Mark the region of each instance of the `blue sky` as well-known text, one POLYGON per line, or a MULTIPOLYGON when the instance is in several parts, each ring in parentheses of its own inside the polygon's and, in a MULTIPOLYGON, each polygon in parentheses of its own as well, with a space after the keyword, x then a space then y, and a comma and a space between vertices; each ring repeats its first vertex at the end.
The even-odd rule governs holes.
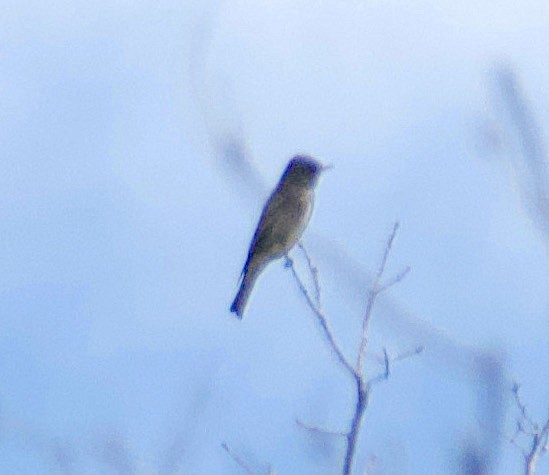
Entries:
MULTIPOLYGON (((242 323, 227 312, 262 203, 292 154, 306 152, 335 167, 319 184, 315 213, 303 239, 320 270, 326 312, 347 354, 355 352, 370 273, 376 269, 394 220, 401 224, 389 264, 389 276, 408 265, 412 272, 378 302, 371 326, 371 351, 387 348, 393 355, 424 344, 425 353, 396 366, 390 380, 375 389, 364 425, 359 465, 376 456, 375 474, 456 473, 460 445, 486 436, 483 418, 491 409, 483 401, 477 358, 491 355, 504 370, 503 418, 491 440, 498 456, 492 473, 519 473, 521 456, 509 443, 516 413, 508 390, 513 379, 522 383, 524 398, 536 419, 546 418, 549 401, 549 241, 532 220, 522 197, 519 140, 499 98, 491 73, 499 63, 513 66, 546 144, 549 140, 549 68, 544 60, 549 44, 549 7, 544 1, 464 2, 339 1, 223 2, 21 2, 4 0, 0 17, 0 138, 3 168, 0 178, 1 247, 0 304, 0 465, 6 473, 242 473, 220 446, 224 440, 259 472, 271 464, 280 473, 338 473, 343 447, 337 440, 313 438, 294 425, 295 417, 333 428, 345 428, 353 402, 352 388, 328 350, 289 272, 278 262, 269 267, 258 284, 242 323), (226 137, 240 139, 264 184, 262 189, 224 165, 215 140, 226 137), (493 150, 479 145, 486 129, 498 135, 500 146, 493 150)), ((549 469, 549 460, 540 461, 539 474, 549 469)))

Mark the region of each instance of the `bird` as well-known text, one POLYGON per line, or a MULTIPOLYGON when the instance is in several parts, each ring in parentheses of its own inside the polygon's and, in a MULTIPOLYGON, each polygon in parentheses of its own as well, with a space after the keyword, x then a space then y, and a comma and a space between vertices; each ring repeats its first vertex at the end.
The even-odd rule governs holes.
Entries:
POLYGON ((240 276, 240 287, 230 309, 241 320, 249 298, 257 278, 269 263, 287 254, 300 239, 310 219, 314 204, 314 189, 322 172, 332 166, 326 166, 310 156, 306 155, 296 155, 288 163, 275 189, 271 194, 264 207, 249 248, 248 255, 240 276))

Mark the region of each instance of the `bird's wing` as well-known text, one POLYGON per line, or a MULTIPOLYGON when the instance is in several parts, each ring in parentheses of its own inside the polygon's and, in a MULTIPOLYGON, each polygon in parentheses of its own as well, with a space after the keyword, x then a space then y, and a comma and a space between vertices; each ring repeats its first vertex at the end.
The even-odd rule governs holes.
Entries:
POLYGON ((240 277, 242 279, 247 270, 254 255, 257 250, 262 248, 261 244, 267 240, 271 234, 273 229, 274 221, 272 218, 274 210, 278 206, 272 206, 273 202, 276 201, 276 188, 267 201, 264 207, 250 245, 248 255, 240 277))
POLYGON ((283 253, 285 248, 293 246, 294 242, 289 242, 287 234, 295 235, 295 240, 299 239, 310 217, 313 204, 313 196, 305 195, 298 200, 294 194, 280 188, 280 184, 273 192, 267 201, 264 207, 249 248, 248 256, 241 275, 242 276, 246 273, 253 259, 257 259, 256 264, 263 262, 263 257, 274 257, 283 253))

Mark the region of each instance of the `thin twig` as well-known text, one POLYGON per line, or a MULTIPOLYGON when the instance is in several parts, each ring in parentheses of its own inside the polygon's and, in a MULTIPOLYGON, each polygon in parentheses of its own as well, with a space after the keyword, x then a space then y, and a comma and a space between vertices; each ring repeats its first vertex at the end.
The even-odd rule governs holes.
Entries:
POLYGON ((318 269, 303 244, 299 241, 298 246, 300 248, 304 255, 308 265, 308 267, 311 273, 314 285, 315 290, 315 294, 316 304, 320 310, 322 306, 321 303, 321 292, 319 274, 318 269))
MULTIPOLYGON (((392 363, 398 362, 409 358, 418 355, 424 351, 424 346, 419 346, 413 349, 403 352, 391 357, 390 359, 392 363)), ((375 354, 373 356, 377 362, 381 364, 381 365, 385 365, 385 352, 383 355, 375 354)))
POLYGON ((401 272, 378 288, 377 292, 378 294, 384 291, 398 283, 403 280, 406 275, 410 272, 411 268, 412 267, 406 266, 408 267, 404 268, 401 272))
POLYGON ((336 341, 331 328, 326 317, 320 308, 315 304, 300 277, 295 269, 292 259, 287 256, 287 262, 303 296, 306 298, 308 305, 318 319, 327 341, 337 357, 340 363, 353 378, 356 378, 356 370, 347 359, 344 355, 336 341))
POLYGON ((516 382, 512 389, 514 396, 515 402, 520 412, 520 416, 516 423, 517 427, 514 435, 511 440, 511 443, 521 450, 524 460, 524 471, 525 475, 534 475, 538 461, 548 451, 549 437, 549 416, 542 428, 533 420, 528 413, 526 406, 522 401, 519 393, 520 387, 516 382), (525 450, 518 444, 517 439, 522 434, 530 440, 529 450, 525 450))
MULTIPOLYGON (((362 335, 359 347, 356 369, 359 374, 362 375, 363 369, 364 359, 369 338, 368 331, 370 321, 373 307, 377 297, 382 289, 387 288, 389 286, 382 287, 380 282, 384 272, 390 251, 400 224, 396 222, 390 235, 386 245, 381 263, 369 292, 367 304, 363 319, 362 330, 362 335)), ((401 281, 408 271, 402 273, 401 281)), ((393 284, 399 281, 394 279, 393 279, 393 284)))
POLYGON ((407 352, 403 352, 392 358, 392 363, 396 362, 421 354, 424 350, 425 349, 423 346, 419 346, 414 349, 407 352))
MULTIPOLYGON (((368 292, 368 299, 362 325, 362 331, 357 358, 356 367, 352 365, 344 355, 336 342, 326 317, 320 307, 320 287, 318 281, 318 271, 302 245, 300 245, 305 254, 308 266, 314 281, 317 294, 316 302, 312 299, 303 282, 298 275, 291 259, 287 255, 287 265, 291 270, 301 292, 305 298, 308 305, 317 318, 323 330, 327 341, 341 364, 352 377, 354 381, 357 396, 349 432, 332 432, 316 427, 307 426, 297 420, 299 425, 314 432, 344 436, 347 442, 343 470, 343 475, 351 474, 364 413, 368 405, 371 388, 375 383, 388 378, 390 374, 390 365, 391 361, 385 349, 384 358, 385 372, 368 381, 363 373, 363 367, 368 341, 368 329, 373 307, 377 297, 380 293, 399 282, 406 276, 410 269, 406 268, 383 285, 381 281, 394 240, 399 226, 398 221, 394 226, 386 245, 380 265, 373 283, 368 292)), ((423 348, 418 348, 413 352, 409 352, 409 356, 420 353, 423 348)))
POLYGON ((536 433, 532 434, 532 441, 530 450, 526 457, 526 475, 533 475, 536 469, 537 463, 542 456, 547 452, 547 445, 549 442, 549 416, 541 430, 536 431, 536 433))
POLYGON ((384 355, 383 360, 384 368, 383 372, 372 378, 368 380, 367 385, 369 391, 372 386, 378 383, 386 380, 389 378, 391 370, 391 361, 385 348, 383 349, 384 355))
POLYGON ((349 433, 342 431, 334 431, 320 427, 307 424, 300 420, 296 418, 295 423, 300 427, 310 432, 325 435, 335 436, 342 437, 346 437, 349 433))
POLYGON ((398 222, 394 222, 393 229, 389 237, 389 239, 385 248, 383 256, 382 261, 379 268, 377 274, 376 279, 379 283, 379 281, 385 269, 389 254, 392 248, 393 243, 397 232, 400 226, 398 222))
POLYGON ((521 418, 519 421, 522 427, 524 422, 526 422, 530 425, 532 429, 537 430, 537 425, 531 418, 528 413, 525 405, 522 401, 520 395, 520 386, 517 382, 513 386, 512 391, 514 396, 515 402, 521 413, 521 418))
POLYGON ((376 376, 370 379, 367 383, 370 390, 373 385, 386 380, 390 377, 391 373, 391 369, 393 364, 404 360, 412 357, 418 355, 423 352, 424 349, 421 345, 413 350, 401 353, 393 357, 389 356, 385 348, 384 347, 383 353, 383 357, 378 357, 380 362, 383 364, 383 371, 376 376))
MULTIPOLYGON (((385 371, 384 375, 369 382, 366 380, 363 371, 363 365, 369 338, 369 324, 371 317, 373 307, 377 297, 382 290, 388 286, 382 287, 381 281, 395 237, 400 224, 396 222, 388 239, 378 271, 371 287, 368 293, 368 299, 362 325, 362 335, 358 352, 356 370, 356 382, 357 400, 349 434, 347 437, 347 447, 343 471, 343 475, 350 475, 353 467, 357 444, 364 413, 368 405, 372 385, 378 380, 387 379, 390 371, 389 366, 389 359, 386 351, 384 349, 385 371)), ((393 279, 393 284, 396 283, 404 277, 408 271, 398 274, 403 277, 393 279)))
POLYGON ((250 475, 256 475, 256 472, 237 455, 231 449, 225 441, 221 445, 222 447, 234 461, 235 463, 241 467, 244 471, 250 475))

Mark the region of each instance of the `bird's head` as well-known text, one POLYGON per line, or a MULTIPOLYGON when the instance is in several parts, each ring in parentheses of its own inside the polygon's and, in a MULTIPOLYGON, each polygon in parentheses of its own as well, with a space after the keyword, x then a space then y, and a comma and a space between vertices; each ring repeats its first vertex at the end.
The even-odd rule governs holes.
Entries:
POLYGON ((284 173, 282 180, 289 183, 297 184, 301 184, 309 186, 315 186, 321 173, 326 170, 332 168, 331 166, 325 166, 317 160, 307 155, 296 155, 289 162, 284 173))

